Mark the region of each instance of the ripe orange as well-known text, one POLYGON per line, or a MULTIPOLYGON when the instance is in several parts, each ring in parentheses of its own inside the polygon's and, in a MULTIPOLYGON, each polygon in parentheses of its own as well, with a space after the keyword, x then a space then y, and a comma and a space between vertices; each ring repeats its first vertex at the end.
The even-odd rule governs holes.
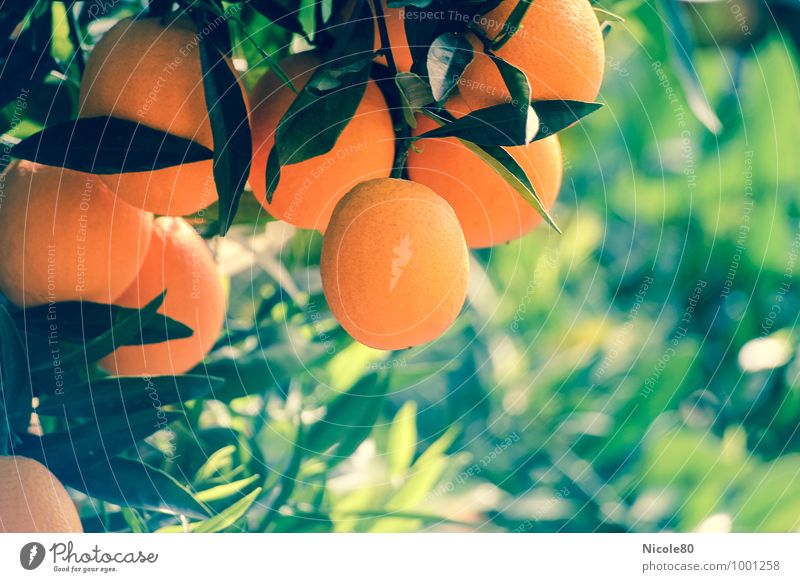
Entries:
MULTIPOLYGON (((268 72, 257 84, 251 92, 253 149, 254 155, 250 178, 250 183, 257 199, 272 216, 299 227, 325 230, 335 205, 348 190, 365 179, 390 176, 394 156, 394 133, 391 119, 382 93, 373 81, 369 81, 363 98, 354 116, 344 129, 332 151, 324 155, 282 167, 280 181, 270 205, 266 201, 266 167, 268 156, 274 144, 276 129, 280 120, 295 98, 295 94, 272 72, 268 72)), ((309 52, 288 57, 281 65, 298 90, 304 86, 320 62, 317 56, 309 52)), ((338 97, 334 93, 329 98, 334 100, 338 97)))
POLYGON ((62 484, 45 466, 34 460, 18 456, 0 456, 0 533, 82 533, 83 529, 76 507, 62 484))
POLYGON ((370 347, 387 350, 400 349, 432 341, 448 329, 460 312, 466 296, 469 270, 468 253, 457 218, 447 202, 425 186, 404 180, 385 178, 366 181, 353 188, 337 205, 323 240, 321 260, 321 273, 324 292, 332 312, 344 329, 356 340, 370 347))
POLYGON ((83 300, 110 303, 122 293, 134 278, 144 260, 151 237, 153 219, 151 215, 116 199, 112 192, 95 176, 20 160, 14 162, 0 178, 0 247, 5 255, 0 264, 0 289, 18 306, 29 307, 54 301, 83 300))
MULTIPOLYGON (((89 57, 81 84, 80 115, 86 117, 109 115, 126 119, 195 141, 209 148, 213 148, 212 134, 205 101, 196 29, 190 19, 182 17, 164 26, 159 18, 123 19, 111 28, 96 45, 89 57)), ((174 216, 190 214, 208 206, 218 199, 211 160, 151 171, 101 177, 118 195, 131 204, 155 213, 174 216)))
MULTIPOLYGON (((417 142, 418 152, 413 146, 409 151, 408 168, 409 178, 430 188, 445 199, 453 208, 462 226, 467 244, 473 248, 491 247, 521 237, 540 223, 542 219, 538 212, 498 174, 456 138, 424 139, 417 142)), ((552 206, 560 190, 563 174, 562 148, 556 135, 523 146, 505 148, 510 155, 519 163, 547 208, 552 206)), ((469 112, 463 102, 457 95, 449 100, 448 109, 458 117, 469 112)), ((426 117, 421 117, 414 132, 415 137, 439 125, 426 117)))
POLYGON ((159 312, 192 328, 194 332, 191 337, 147 345, 121 347, 101 361, 101 366, 110 372, 119 375, 169 375, 182 374, 197 365, 214 345, 223 326, 225 315, 225 294, 212 256, 204 241, 186 221, 180 218, 160 217, 155 220, 151 246, 138 277, 115 303, 127 307, 142 307, 166 289, 167 293, 159 312))
MULTIPOLYGON (((507 43, 495 51, 497 55, 524 71, 530 81, 533 100, 563 99, 568 100, 593 101, 598 95, 603 77, 605 54, 602 32, 592 6, 588 0, 535 0, 528 9, 520 27, 507 43)), ((470 41, 475 49, 474 60, 466 69, 460 80, 459 90, 470 107, 476 109, 498 104, 511 99, 496 67, 484 53, 478 38, 472 37, 470 41)), ((501 4, 478 20, 478 24, 488 38, 492 39, 497 37, 517 3, 517 0, 504 0, 501 4)))

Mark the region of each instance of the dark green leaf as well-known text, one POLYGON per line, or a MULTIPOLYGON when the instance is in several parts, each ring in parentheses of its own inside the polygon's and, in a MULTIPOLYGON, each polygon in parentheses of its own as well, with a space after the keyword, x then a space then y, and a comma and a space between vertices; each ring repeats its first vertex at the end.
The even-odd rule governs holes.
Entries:
POLYGON ((11 441, 8 440, 9 430, 15 432, 25 432, 29 425, 32 408, 32 390, 29 375, 26 364, 27 360, 24 348, 12 319, 10 315, 4 306, 0 306, 0 455, 5 454, 5 449, 11 441))
MULTIPOLYGON (((262 489, 259 487, 254 490, 238 501, 212 517, 203 521, 189 524, 189 531, 195 533, 214 533, 223 531, 233 527, 238 521, 242 519, 261 493, 262 489)), ((158 532, 178 532, 183 531, 181 526, 171 526, 162 529, 158 532)))
POLYGON ((291 8, 284 6, 283 2, 276 0, 248 0, 248 4, 257 11, 274 23, 292 32, 305 36, 305 32, 298 17, 300 11, 295 7, 291 8))
POLYGON ((219 378, 197 375, 137 377, 119 377, 99 379, 48 398, 37 407, 36 412, 41 415, 76 417, 93 417, 101 415, 127 415, 152 408, 190 401, 202 397, 220 388, 225 382, 219 378))
POLYGON ((494 146, 479 146, 470 142, 462 141, 465 145, 485 161, 513 187, 543 218, 556 232, 561 233, 561 231, 544 205, 524 171, 517 161, 506 151, 502 147, 494 146))
POLYGON ((149 171, 183 164, 211 159, 213 152, 198 143, 127 120, 111 117, 93 117, 74 120, 49 127, 23 140, 11 149, 10 156, 53 166, 97 174, 111 174, 149 171))
POLYGON ((199 45, 206 105, 208 110, 214 145, 214 178, 219 198, 219 231, 221 235, 226 234, 232 223, 249 174, 252 156, 251 135, 247 109, 241 87, 234 73, 227 62, 210 41, 205 41, 201 37, 199 45))
POLYGON ((305 445, 306 450, 311 454, 326 455, 331 464, 340 462, 353 453, 371 432, 383 407, 389 384, 387 375, 379 374, 371 374, 364 377, 347 392, 340 395, 328 406, 325 416, 310 428, 305 445))
POLYGON ((10 37, 17 25, 22 22, 30 8, 36 3, 32 0, 7 0, 2 3, 2 9, 0 9, 0 43, 5 43, 10 37))
POLYGON ((518 105, 530 103, 531 99, 531 92, 530 83, 525 72, 514 65, 493 54, 488 54, 500 73, 511 97, 511 103, 518 105))
POLYGON ((10 54, 0 60, 0 108, 13 101, 18 100, 22 103, 27 99, 28 92, 42 84, 50 71, 59 69, 58 65, 49 54, 41 54, 15 45, 10 54))
MULTIPOLYGON (((60 355, 61 362, 77 359, 88 362, 93 362, 111 353, 119 347, 127 345, 135 338, 141 335, 141 331, 157 316, 157 310, 162 306, 166 291, 151 301, 140 310, 132 309, 121 313, 117 316, 109 329, 82 345, 60 355)), ((53 367, 49 357, 45 363, 35 365, 34 371, 42 371, 53 367)))
POLYGON ((462 35, 457 35, 451 32, 447 32, 437 37, 430 46, 427 57, 427 67, 428 77, 433 96, 437 102, 444 102, 456 86, 463 72, 472 60, 473 52, 470 42, 462 35))
POLYGON ((115 458, 81 471, 79 475, 71 475, 63 480, 66 484, 85 493, 91 497, 120 505, 176 515, 183 515, 197 519, 202 519, 208 516, 208 512, 192 493, 168 474, 141 461, 123 458, 115 458))
POLYGON ((167 427, 169 423, 184 416, 152 407, 150 410, 127 416, 100 416, 90 421, 62 431, 48 433, 41 437, 26 437, 21 445, 15 449, 14 454, 25 456, 38 460, 56 472, 81 474, 99 462, 103 462, 135 447, 138 442, 157 431, 167 427))
MULTIPOLYGON (((536 210, 553 229, 560 233, 560 230, 550 215, 521 166, 509 153, 499 146, 481 146, 465 140, 460 140, 463 144, 477 155, 496 172, 536 210)), ((425 110, 424 114, 439 123, 454 122, 455 118, 450 114, 443 110, 436 112, 425 110)))
POLYGON ((712 133, 718 133, 721 129, 721 123, 710 105, 702 85, 697 68, 694 62, 694 45, 685 13, 678 5, 678 0, 660 0, 658 4, 661 9, 665 26, 665 36, 670 47, 673 67, 686 94, 687 100, 691 109, 699 121, 712 133))
MULTIPOLYGON (((372 12, 367 2, 362 2, 360 14, 342 27, 330 59, 317 68, 304 88, 297 96, 279 123, 276 134, 277 161, 282 165, 295 164, 326 153, 333 148, 342 132, 357 110, 366 89, 373 57, 374 26, 372 12)), ((274 159, 272 164, 268 164, 267 179, 267 198, 270 202, 278 182, 274 159)))
POLYGON ((527 112, 522 108, 510 103, 504 103, 475 111, 450 123, 422 134, 418 139, 431 138, 456 137, 479 145, 490 146, 512 146, 525 145, 533 139, 539 128, 538 119, 534 111, 529 107, 527 112))
POLYGON ((503 46, 515 34, 519 31, 523 19, 534 0, 518 0, 514 8, 503 26, 502 30, 494 40, 493 38, 492 48, 496 50, 503 46))
POLYGON ((534 140, 539 140, 554 134, 568 127, 602 107, 602 103, 561 100, 533 101, 532 106, 539 120, 539 130, 534 140))
MULTIPOLYGON (((137 316, 139 309, 99 303, 74 301, 42 305, 15 312, 14 319, 17 327, 27 335, 49 338, 55 333, 59 340, 76 343, 85 343, 109 332, 115 324, 128 318, 137 316)), ((122 343, 118 337, 116 346, 158 343, 172 339, 180 339, 192 336, 192 329, 180 322, 157 313, 145 322, 143 318, 135 334, 122 343)))

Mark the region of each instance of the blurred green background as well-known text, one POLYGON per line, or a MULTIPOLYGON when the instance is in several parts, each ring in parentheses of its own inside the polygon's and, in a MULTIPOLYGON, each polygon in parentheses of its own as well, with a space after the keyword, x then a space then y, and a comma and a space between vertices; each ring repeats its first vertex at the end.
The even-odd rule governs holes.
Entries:
MULTIPOLYGON (((474 253, 469 305, 455 326, 434 344, 395 353, 378 352, 353 343, 333 321, 322 297, 318 269, 321 237, 278 224, 239 225, 226 239, 211 242, 230 284, 229 334, 200 371, 227 379, 213 398, 188 403, 188 418, 151 438, 142 450, 146 459, 205 494, 209 504, 243 498, 215 529, 262 531, 795 531, 800 527, 800 392, 797 332, 800 241, 800 80, 796 50, 800 13, 797 3, 721 0, 712 7, 664 1, 606 0, 597 4, 625 19, 608 18, 607 71, 601 99, 607 106, 563 134, 567 176, 554 214, 564 235, 542 228, 513 244, 474 253)), ((107 504, 84 504, 87 529, 181 530, 178 524, 107 504)), ((287 50, 290 34, 247 9, 240 15, 262 47, 277 54, 287 50)), ((260 61, 245 44, 239 58, 260 61)))

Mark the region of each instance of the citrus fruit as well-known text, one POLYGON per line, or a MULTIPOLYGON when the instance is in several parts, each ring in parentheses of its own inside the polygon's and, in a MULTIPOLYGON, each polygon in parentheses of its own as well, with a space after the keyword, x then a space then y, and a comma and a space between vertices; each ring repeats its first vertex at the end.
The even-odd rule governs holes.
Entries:
POLYGON ((194 331, 191 337, 170 340, 155 344, 121 347, 101 361, 101 367, 117 375, 173 375, 185 373, 200 362, 213 346, 223 326, 225 315, 225 294, 212 256, 204 241, 184 219, 173 217, 160 217, 155 220, 151 245, 140 272, 134 281, 115 303, 122 306, 141 308, 166 289, 167 293, 159 312, 186 325, 194 331))
MULTIPOLYGON (((160 18, 124 19, 110 28, 90 53, 81 85, 80 117, 112 116, 129 120, 188 139, 213 149, 212 132, 206 107, 196 29, 190 19, 182 17, 164 25, 160 18)), ((176 216, 191 214, 214 203, 218 197, 213 175, 212 161, 206 160, 152 171, 123 173, 101 177, 122 199, 138 207, 159 214, 176 216)))
POLYGON ((460 312, 466 296, 469 268, 467 247, 456 216, 445 200, 425 186, 405 180, 382 178, 363 182, 351 190, 336 206, 322 243, 321 272, 324 294, 336 319, 353 338, 370 347, 387 350, 406 348, 434 340, 448 329, 460 312))
POLYGON ((1 456, 0 461, 0 533, 82 533, 83 529, 76 507, 63 485, 45 466, 34 460, 19 456, 1 456))
POLYGON ((134 278, 144 260, 151 237, 153 219, 152 215, 120 201, 96 176, 19 160, 12 163, 3 176, 0 186, 0 245, 5 255, 0 264, 0 288, 14 304, 26 307, 58 301, 82 300, 110 303, 124 291, 134 278))
MULTIPOLYGON (((495 54, 525 72, 531 85, 532 100, 568 100, 593 101, 598 95, 603 77, 605 54, 602 31, 589 0, 535 0, 528 9, 519 28, 503 46, 495 50, 495 54)), ((474 59, 464 72, 459 83, 459 89, 469 107, 477 109, 509 101, 510 97, 497 67, 483 51, 481 42, 471 34, 470 41, 475 51, 474 59)), ((496 8, 476 20, 479 27, 490 40, 499 35, 516 5, 517 0, 504 0, 496 8)))
MULTIPOLYGON (((453 208, 461 224, 467 244, 474 248, 492 247, 523 236, 542 221, 540 214, 494 170, 456 138, 421 139, 409 150, 408 163, 409 178, 430 188, 445 199, 453 208)), ((562 149, 556 135, 526 145, 504 148, 523 169, 547 209, 551 208, 560 189, 563 175, 562 149)), ((439 125, 426 117, 421 117, 413 134, 417 136, 435 128, 439 125)), ((457 116, 469 112, 457 96, 448 101, 448 109, 457 116)))
MULTIPOLYGON (((343 130, 332 150, 326 154, 297 163, 282 166, 279 182, 271 203, 266 202, 266 168, 268 156, 275 142, 275 132, 279 122, 294 100, 296 94, 273 72, 268 72, 256 85, 251 93, 253 150, 254 155, 249 182, 257 199, 272 216, 299 227, 324 231, 336 203, 350 189, 365 179, 390 176, 394 156, 394 134, 392 122, 382 93, 373 81, 368 82, 364 96, 354 116, 343 130)), ((320 62, 317 57, 309 52, 288 57, 280 65, 299 90, 305 85, 320 62)), ((330 99, 332 108, 338 95, 334 92, 325 99, 330 99)))

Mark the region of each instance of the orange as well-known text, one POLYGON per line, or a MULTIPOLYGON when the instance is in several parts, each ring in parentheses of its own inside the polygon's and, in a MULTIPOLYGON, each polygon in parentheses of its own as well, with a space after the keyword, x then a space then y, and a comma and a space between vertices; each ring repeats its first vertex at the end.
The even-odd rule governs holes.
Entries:
POLYGON ((135 277, 146 255, 152 232, 152 215, 121 202, 96 176, 19 160, 13 163, 0 178, 0 245, 5 256, 0 263, 0 289, 15 304, 26 307, 57 301, 83 300, 110 303, 123 292, 135 277))
MULTIPOLYGON (((409 178, 430 188, 445 199, 453 208, 461 224, 468 245, 473 248, 491 247, 522 237, 542 221, 538 212, 498 174, 460 141, 454 138, 420 140, 409 152, 408 169, 409 178)), ((557 136, 551 136, 524 146, 510 147, 505 149, 524 170, 536 191, 548 209, 552 206, 560 190, 563 174, 563 162, 560 144, 557 136)), ((421 116, 414 132, 415 137, 439 126, 434 121, 421 116)), ((461 98, 455 97, 448 101, 448 109, 459 116, 468 112, 461 98)))
POLYGON ((204 241, 183 218, 161 217, 155 220, 152 243, 138 277, 115 303, 127 307, 142 307, 166 289, 167 293, 159 312, 192 328, 193 335, 187 338, 170 340, 156 344, 121 347, 101 361, 101 366, 110 372, 119 375, 170 375, 181 374, 196 366, 211 349, 220 334, 225 318, 225 294, 212 256, 204 241))
POLYGON ((34 460, 18 456, 0 456, 0 533, 82 533, 83 529, 77 510, 67 491, 59 481, 45 466, 34 460))
POLYGON ((353 188, 336 206, 322 244, 321 273, 324 293, 335 318, 353 338, 370 347, 387 350, 402 349, 432 341, 448 329, 460 312, 466 297, 469 271, 468 252, 458 220, 447 202, 425 186, 405 180, 384 178, 366 181, 353 188))
MULTIPOLYGON (((295 98, 295 93, 273 72, 269 72, 258 81, 251 94, 252 114, 251 124, 254 155, 250 178, 250 183, 257 199, 272 216, 299 227, 324 231, 334 207, 344 194, 358 183, 366 179, 389 176, 393 165, 394 151, 394 133, 391 118, 381 91, 373 81, 368 82, 364 96, 354 116, 344 129, 332 150, 326 154, 298 163, 284 166, 271 204, 266 203, 266 167, 268 156, 274 144, 275 132, 279 122, 295 98)), ((299 90, 305 85, 320 62, 317 56, 308 52, 288 57, 280 65, 299 90)), ((333 107, 337 96, 335 92, 329 98, 333 107)))
MULTIPOLYGON (((593 101, 599 93, 603 76, 605 55, 602 31, 589 0, 535 0, 528 9, 517 32, 500 48, 495 51, 497 55, 525 72, 531 85, 532 100, 551 100, 555 99, 593 101)), ((472 34, 470 40, 475 51, 474 59, 460 79, 459 89, 469 107, 477 109, 509 101, 510 97, 496 66, 483 52, 482 44, 472 34)), ((517 0, 504 0, 500 5, 477 20, 479 26, 489 39, 496 38, 516 5, 517 0)))
MULTIPOLYGON (((111 28, 96 45, 89 57, 81 84, 80 117, 89 117, 109 115, 129 120, 191 140, 213 149, 212 133, 205 101, 196 29, 189 18, 182 17, 164 26, 159 18, 123 19, 111 28)), ((101 177, 123 200, 154 213, 174 216, 191 214, 214 203, 218 197, 213 177, 212 161, 208 160, 152 171, 127 173, 101 177)))

